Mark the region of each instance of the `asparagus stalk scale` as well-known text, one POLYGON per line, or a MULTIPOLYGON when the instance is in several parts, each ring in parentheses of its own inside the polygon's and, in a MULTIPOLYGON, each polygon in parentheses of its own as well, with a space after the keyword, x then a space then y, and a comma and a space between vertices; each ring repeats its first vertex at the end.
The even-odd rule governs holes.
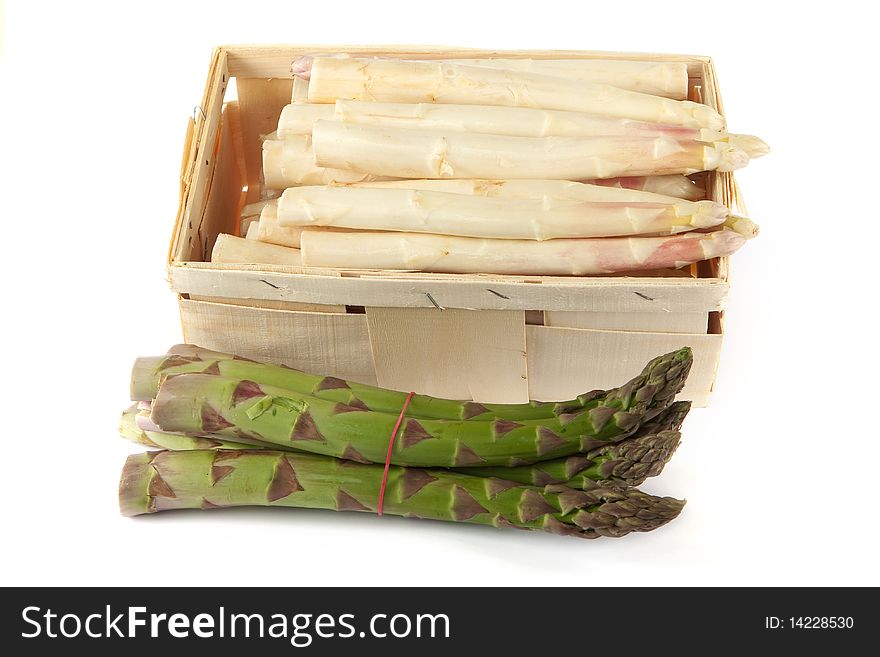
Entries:
MULTIPOLYGON (((197 450, 154 452, 129 456, 122 474, 119 491, 121 512, 129 516, 174 509, 206 509, 235 506, 278 506, 374 512, 383 473, 382 466, 358 464, 320 456, 263 450, 197 450)), ((602 536, 620 537, 634 531, 650 531, 677 517, 684 505, 684 501, 648 495, 637 490, 612 487, 575 491, 562 486, 541 489, 492 478, 475 477, 453 472, 400 467, 390 467, 383 511, 388 514, 498 526, 508 526, 587 538, 602 536)))
MULTIPOLYGON (((550 419, 506 421, 406 419, 392 451, 391 462, 398 465, 464 467, 501 465, 512 466, 570 455, 624 439, 638 429, 638 425, 661 412, 683 386, 691 358, 690 350, 685 348, 652 361, 649 367, 632 381, 550 419)), ((251 381, 208 374, 183 374, 164 379, 153 403, 150 417, 154 430, 190 433, 216 433, 232 439, 256 440, 325 455, 375 463, 385 462, 387 445, 398 416, 332 402, 251 381)))

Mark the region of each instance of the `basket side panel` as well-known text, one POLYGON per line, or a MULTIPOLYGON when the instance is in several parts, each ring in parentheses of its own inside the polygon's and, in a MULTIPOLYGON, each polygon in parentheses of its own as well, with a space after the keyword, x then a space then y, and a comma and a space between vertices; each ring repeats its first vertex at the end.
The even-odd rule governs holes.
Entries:
POLYGON ((209 192, 218 154, 218 138, 221 127, 223 98, 229 78, 226 62, 226 55, 221 49, 214 52, 202 104, 194 110, 194 120, 187 131, 187 163, 182 167, 180 205, 169 251, 169 263, 190 259, 194 250, 198 252, 205 248, 204 238, 199 238, 200 226, 206 213, 209 192))
POLYGON ((239 229, 239 214, 242 201, 243 171, 236 156, 235 141, 236 123, 238 111, 235 105, 227 105, 223 112, 214 165, 208 185, 207 201, 204 212, 196 223, 191 226, 187 225, 189 250, 188 259, 192 261, 210 261, 213 245, 219 233, 237 234, 239 229))
POLYGON ((229 54, 231 75, 246 77, 286 78, 291 76, 291 64, 297 57, 308 54, 329 54, 346 53, 353 56, 390 56, 409 59, 489 58, 576 59, 617 59, 643 61, 674 61, 687 63, 690 76, 699 74, 708 57, 695 55, 569 50, 494 50, 441 46, 407 45, 355 45, 298 44, 294 45, 223 45, 223 51, 229 54))
POLYGON ((234 353, 258 360, 279 363, 314 374, 330 375, 375 386, 376 380, 365 315, 352 314, 297 312, 197 301, 181 298, 179 302, 186 341, 211 349, 234 353))
POLYGON ((414 391, 452 399, 470 399, 487 403, 523 403, 528 401, 528 388, 525 343, 525 319, 523 311, 485 311, 385 308, 367 308, 366 313, 377 380, 380 386, 405 391, 414 391))
POLYGON ((544 316, 544 325, 554 327, 633 331, 663 332, 670 333, 706 333, 708 324, 708 312, 671 312, 667 313, 647 312, 599 312, 577 311, 545 311, 544 316))
POLYGON ((262 140, 264 136, 275 131, 277 127, 278 118, 284 106, 291 101, 292 79, 236 78, 237 89, 241 111, 242 141, 247 177, 248 193, 247 198, 249 203, 260 199, 262 172, 262 140))
POLYGON ((682 334, 559 328, 543 326, 526 326, 530 394, 533 399, 547 401, 570 399, 586 391, 617 386, 639 373, 646 362, 659 355, 688 345, 694 350, 694 363, 685 388, 679 398, 692 400, 695 406, 707 406, 719 359, 722 335, 716 334, 682 334))
POLYGON ((442 307, 493 310, 550 310, 672 313, 677 312, 712 312, 722 309, 728 289, 727 283, 720 280, 615 278, 547 279, 534 283, 513 278, 449 275, 445 277, 395 272, 374 275, 370 272, 356 271, 341 273, 337 270, 311 270, 259 265, 195 265, 169 267, 170 286, 177 292, 195 295, 216 296, 217 290, 222 289, 224 296, 324 304, 340 304, 379 307, 435 308, 428 294, 442 307))

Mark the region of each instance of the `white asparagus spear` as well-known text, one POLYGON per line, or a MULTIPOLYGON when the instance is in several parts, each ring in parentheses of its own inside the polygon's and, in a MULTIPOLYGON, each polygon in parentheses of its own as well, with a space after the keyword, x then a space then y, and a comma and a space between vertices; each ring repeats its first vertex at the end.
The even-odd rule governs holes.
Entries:
POLYGON ((587 200, 615 200, 652 201, 674 203, 680 200, 700 200, 706 198, 705 190, 687 177, 679 174, 663 176, 629 177, 589 180, 582 183, 560 180, 531 180, 409 179, 392 181, 353 183, 353 185, 366 187, 418 189, 490 196, 508 196, 520 198, 535 198, 547 195, 587 200), (616 189, 616 192, 604 192, 596 187, 616 189))
POLYGON ((688 86, 687 64, 680 62, 656 62, 598 59, 562 59, 550 60, 491 58, 481 59, 455 59, 446 61, 462 65, 511 70, 611 85, 626 89, 680 100, 687 98, 688 86))
POLYGON ((622 177, 584 181, 596 185, 648 192, 690 200, 698 200, 706 197, 706 191, 689 178, 680 174, 672 174, 670 175, 622 177))
POLYGON ((251 229, 251 226, 258 224, 259 220, 259 216, 250 216, 246 217, 242 217, 240 221, 239 230, 239 235, 242 235, 246 237, 251 229))
POLYGON ((277 201, 277 199, 266 199, 247 204, 243 207, 240 216, 240 220, 239 235, 247 235, 251 225, 256 224, 259 220, 260 214, 264 206, 268 203, 277 201))
MULTIPOLYGON (((502 239, 546 239, 672 234, 700 228, 709 228, 722 224, 730 214, 725 207, 709 201, 668 203, 621 201, 586 201, 558 196, 527 198, 462 194, 414 189, 375 188, 344 186, 292 188, 285 190, 278 205, 278 216, 281 226, 302 227, 317 226, 369 230, 414 232, 502 239)), ((595 187, 603 192, 626 192, 618 189, 595 187)))
POLYGON ((298 76, 294 76, 292 85, 291 98, 291 103, 297 104, 308 103, 308 93, 309 83, 308 79, 298 76))
POLYGON ((359 188, 420 190, 458 194, 515 199, 559 199, 584 202, 608 202, 624 205, 649 203, 675 206, 674 212, 679 216, 712 214, 726 217, 723 224, 749 239, 758 235, 759 227, 748 218, 732 214, 723 205, 712 203, 704 206, 703 210, 693 202, 705 198, 705 191, 684 176, 656 176, 650 177, 596 180, 585 183, 561 180, 536 180, 428 179, 413 179, 352 183, 351 187, 359 188), (640 189, 652 187, 669 191, 680 191, 684 184, 692 189, 692 199, 640 189))
POLYGON ((211 262, 230 264, 258 264, 291 265, 299 266, 302 264, 300 250, 266 243, 255 240, 241 238, 222 233, 218 236, 212 251, 211 262))
MULTIPOLYGON (((676 99, 686 99, 688 91, 688 78, 687 65, 682 62, 657 62, 599 59, 537 59, 482 58, 478 59, 454 59, 438 60, 446 63, 525 72, 605 84, 650 94, 676 99)), ((298 75, 309 76, 308 60, 294 62, 292 71, 298 75)), ((343 54, 334 57, 351 58, 343 54)))
POLYGON ((257 240, 259 231, 259 221, 256 221, 249 224, 246 231, 245 235, 245 239, 252 240, 257 240))
POLYGON ((266 205, 261 212, 257 232, 257 239, 263 242, 294 248, 299 248, 302 228, 285 226, 280 225, 277 212, 278 202, 277 201, 266 205))
POLYGON ((283 139, 299 135, 310 135, 315 121, 319 119, 335 120, 335 106, 331 104, 290 104, 283 108, 279 119, 277 133, 278 138, 283 139))
POLYGON ((503 106, 414 103, 383 103, 348 100, 337 100, 334 107, 328 104, 291 104, 283 108, 278 124, 277 137, 282 138, 298 135, 311 134, 315 120, 337 120, 349 123, 405 128, 537 137, 554 136, 598 137, 626 135, 637 136, 667 136, 680 140, 696 140, 710 142, 731 143, 743 149, 754 159, 770 152, 765 142, 754 136, 731 134, 705 129, 650 123, 634 120, 565 111, 503 106))
POLYGON ((262 199, 258 201, 247 204, 242 208, 241 214, 241 218, 254 216, 258 218, 266 204, 277 204, 277 197, 272 198, 262 199))
MULTIPOLYGON (((698 214, 697 204, 677 197, 617 186, 608 186, 562 180, 542 179, 489 180, 485 179, 407 179, 403 180, 352 183, 350 187, 384 189, 406 189, 502 198, 539 200, 547 198, 560 200, 564 199, 585 202, 649 203, 679 206, 678 214, 698 214)), ((717 212, 727 212, 723 206, 717 205, 717 212)))
POLYGON ((346 233, 309 230, 304 231, 302 238, 303 265, 336 268, 413 270, 450 273, 486 273, 520 275, 589 275, 676 268, 698 261, 732 254, 745 243, 745 238, 730 229, 706 233, 689 233, 668 237, 605 238, 597 239, 563 239, 540 242, 525 240, 500 240, 445 236, 429 234, 383 232, 346 233))
POLYGON ((645 178, 623 179, 609 179, 587 183, 559 180, 482 180, 466 179, 456 180, 416 179, 354 183, 350 187, 359 188, 419 190, 496 198, 519 199, 551 199, 590 203, 613 203, 622 206, 630 205, 637 207, 652 204, 669 206, 670 212, 679 217, 715 217, 711 221, 723 217, 723 224, 748 239, 755 237, 759 234, 759 226, 748 218, 732 214, 725 206, 709 201, 701 201, 704 192, 684 176, 661 176, 645 178), (642 181, 641 186, 649 186, 646 182, 658 178, 681 178, 670 182, 680 184, 684 182, 700 192, 695 198, 696 202, 671 195, 658 193, 619 184, 622 180, 633 186, 632 181, 642 181))
POLYGON ((467 66, 433 61, 374 60, 358 58, 314 57, 300 60, 298 69, 310 68, 309 103, 326 103, 341 99, 404 103, 421 102, 529 107, 572 111, 717 130, 724 130, 724 118, 710 107, 698 103, 670 99, 618 88, 613 86, 532 73, 467 66))
POLYGON ((263 173, 266 186, 272 189, 283 189, 291 186, 303 184, 307 185, 357 182, 382 178, 366 173, 361 173, 343 168, 326 168, 315 164, 312 147, 312 138, 308 135, 300 135, 281 140, 267 140, 263 142, 263 173))
POLYGON ((729 143, 739 146, 752 157, 759 157, 769 152, 768 145, 758 138, 750 135, 737 135, 706 129, 654 123, 568 111, 486 105, 437 104, 427 103, 385 103, 350 100, 337 100, 333 116, 324 110, 320 116, 315 110, 303 111, 295 106, 285 108, 279 121, 279 129, 292 134, 310 132, 315 119, 333 119, 350 123, 406 128, 533 137, 561 136, 580 137, 633 136, 670 137, 674 139, 729 143))
POLYGON ((749 159, 747 154, 733 145, 706 144, 694 141, 681 141, 665 137, 522 137, 370 126, 318 120, 313 128, 312 143, 316 165, 326 167, 350 169, 379 176, 406 178, 539 178, 571 180, 678 173, 689 174, 704 170, 730 171, 746 165, 749 159))
POLYGON ((298 249, 303 228, 283 226, 278 222, 277 209, 278 199, 274 199, 270 204, 265 206, 260 215, 259 219, 254 223, 256 232, 255 239, 265 243, 298 249))

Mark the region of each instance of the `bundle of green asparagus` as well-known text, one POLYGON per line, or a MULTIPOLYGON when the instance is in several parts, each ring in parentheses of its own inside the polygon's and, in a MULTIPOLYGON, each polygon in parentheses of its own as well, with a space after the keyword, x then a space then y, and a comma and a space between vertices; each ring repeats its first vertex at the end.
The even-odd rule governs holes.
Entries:
POLYGON ((683 386, 693 358, 688 347, 651 360, 640 374, 617 389, 591 391, 569 401, 505 405, 455 401, 402 393, 262 363, 183 344, 163 356, 136 360, 130 393, 135 405, 123 412, 120 433, 129 440, 162 450, 129 457, 120 482, 120 501, 123 514, 134 515, 169 509, 254 505, 270 505, 368 511, 376 511, 386 458, 390 465, 383 511, 391 514, 540 530, 589 538, 652 530, 678 515, 684 502, 652 496, 633 488, 660 472, 679 444, 681 425, 691 405, 672 401, 683 386), (403 418, 391 450, 387 449, 399 417, 403 418))
POLYGON ((758 137, 728 133, 722 116, 709 106, 688 100, 688 68, 681 62, 480 59, 419 61, 322 55, 295 60, 291 103, 281 111, 276 131, 263 142, 263 171, 267 203, 244 208, 241 233, 251 240, 219 239, 212 261, 314 267, 524 275, 592 275, 670 269, 733 253, 758 232, 755 224, 706 199, 706 193, 687 176, 706 171, 733 171, 769 151, 758 137), (262 249, 256 242, 268 243, 288 250, 262 249))

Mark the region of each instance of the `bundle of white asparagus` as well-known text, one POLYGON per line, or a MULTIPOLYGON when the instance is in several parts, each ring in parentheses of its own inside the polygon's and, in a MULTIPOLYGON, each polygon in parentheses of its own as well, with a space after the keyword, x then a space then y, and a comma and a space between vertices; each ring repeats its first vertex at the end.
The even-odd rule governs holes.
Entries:
POLYGON ((710 200, 690 176, 705 171, 731 172, 769 151, 758 137, 728 133, 722 117, 710 107, 688 100, 687 67, 682 63, 603 60, 514 60, 508 59, 417 61, 339 56, 303 57, 294 62, 291 102, 280 114, 277 131, 263 143, 263 172, 267 198, 242 210, 241 234, 248 239, 220 236, 211 259, 217 262, 472 273, 583 275, 672 268, 732 253, 757 232, 757 225, 710 200))

